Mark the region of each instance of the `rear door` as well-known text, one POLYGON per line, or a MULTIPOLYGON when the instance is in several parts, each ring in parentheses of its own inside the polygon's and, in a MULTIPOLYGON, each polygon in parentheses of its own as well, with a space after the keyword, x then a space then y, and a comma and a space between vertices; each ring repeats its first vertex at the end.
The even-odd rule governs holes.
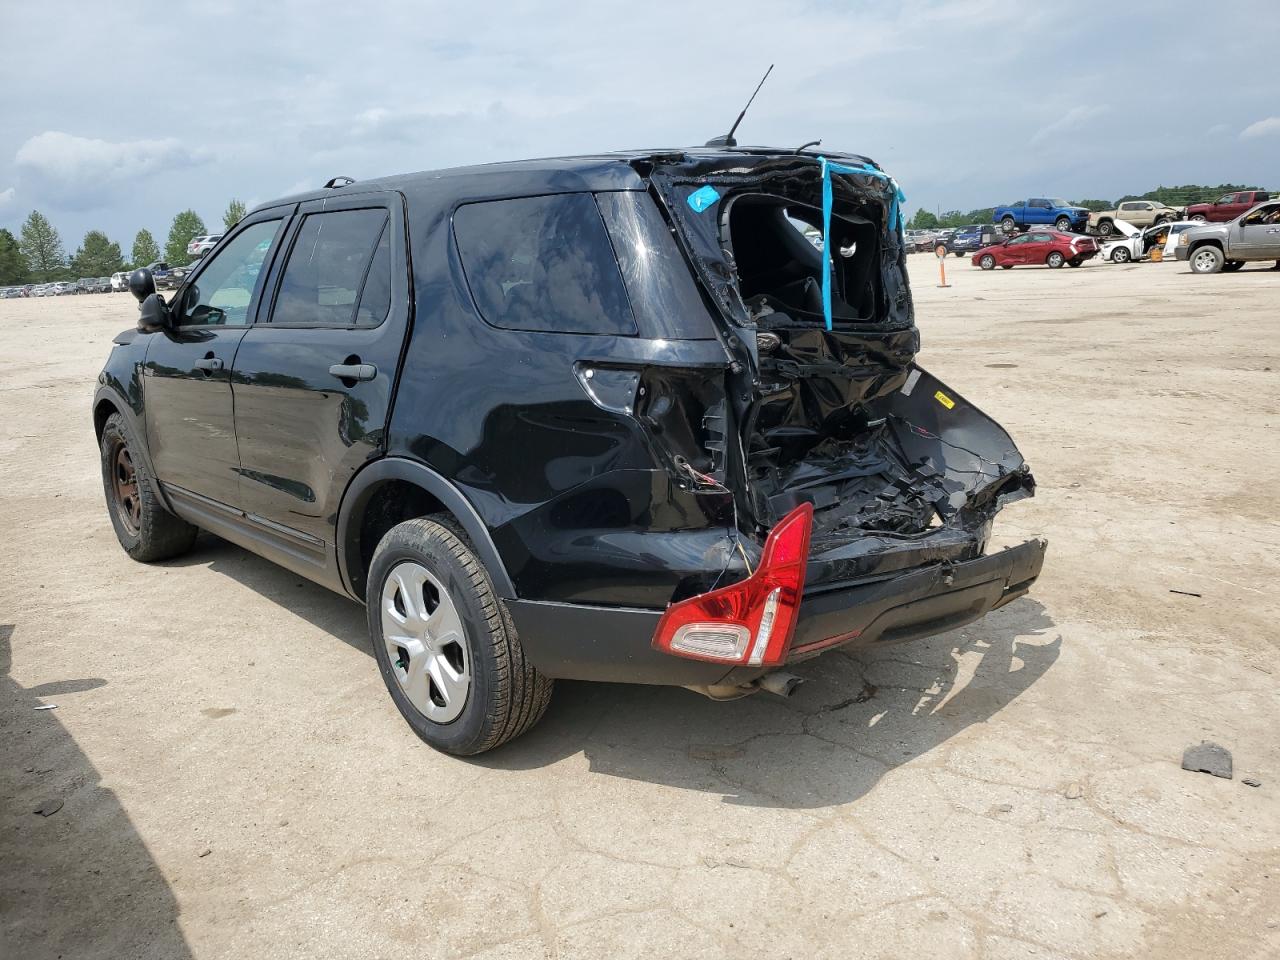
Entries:
POLYGON ((172 307, 176 326, 151 335, 143 370, 147 443, 160 481, 173 493, 176 507, 199 507, 201 497, 228 506, 238 499, 238 464, 230 375, 235 354, 259 301, 267 268, 284 232, 292 206, 257 213, 238 224, 234 235, 216 256, 209 258, 182 288, 172 307))
POLYGON ((303 203, 270 276, 257 321, 240 344, 232 377, 240 468, 240 503, 250 519, 270 528, 304 560, 325 566, 341 495, 355 470, 384 449, 386 424, 400 356, 411 314, 403 202, 399 193, 367 193, 303 203))

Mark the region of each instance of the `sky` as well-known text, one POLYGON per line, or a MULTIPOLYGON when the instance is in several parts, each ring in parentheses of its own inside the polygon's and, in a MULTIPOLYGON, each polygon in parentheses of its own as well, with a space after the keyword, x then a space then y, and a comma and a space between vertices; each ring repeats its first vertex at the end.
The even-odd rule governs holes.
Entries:
POLYGON ((358 179, 479 162, 700 143, 726 131, 767 65, 777 66, 737 133, 740 143, 793 147, 817 138, 830 149, 870 155, 896 177, 908 198, 905 209, 966 210, 1035 195, 1109 199, 1161 185, 1232 182, 1280 188, 1280 14, 1272 0, 1238 0, 1212 9, 1184 2, 1063 3, 999 0, 883 3, 830 0, 790 3, 741 0, 712 7, 686 2, 438 3, 408 0, 207 0, 195 5, 121 1, 93 11, 80 2, 0 0, 0 80, 7 95, 0 131, 0 225, 16 231, 33 207, 51 218, 71 254, 88 229, 102 229, 128 253, 135 233, 144 226, 163 244, 174 214, 191 206, 213 228, 233 196, 253 205, 345 175, 358 179))

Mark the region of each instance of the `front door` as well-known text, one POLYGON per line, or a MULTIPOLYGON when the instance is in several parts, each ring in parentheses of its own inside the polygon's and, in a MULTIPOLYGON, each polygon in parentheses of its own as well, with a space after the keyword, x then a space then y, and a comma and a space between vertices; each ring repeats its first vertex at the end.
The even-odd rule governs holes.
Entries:
POLYGON ((1235 235, 1228 238, 1232 248, 1250 259, 1280 259, 1280 202, 1260 207, 1243 217, 1238 225, 1230 228, 1235 235))
POLYGON ((264 521, 288 542, 297 557, 312 563, 328 563, 340 499, 356 469, 385 450, 385 429, 398 363, 411 312, 403 208, 399 194, 359 194, 303 204, 269 279, 260 322, 246 333, 237 353, 233 376, 240 469, 240 503, 252 520, 264 521))
POLYGON ((1031 234, 1024 234, 1009 241, 1005 247, 1005 255, 1004 259, 1007 264, 1023 264, 1027 263, 1026 252, 1031 242, 1031 234))
POLYGON ((239 224, 235 237, 180 289, 171 308, 175 326, 152 335, 143 371, 147 442, 160 482, 175 493, 175 502, 190 494, 224 504, 234 504, 238 489, 238 458, 230 377, 236 351, 251 319, 263 280, 263 272, 286 219, 278 213, 256 216, 239 224))

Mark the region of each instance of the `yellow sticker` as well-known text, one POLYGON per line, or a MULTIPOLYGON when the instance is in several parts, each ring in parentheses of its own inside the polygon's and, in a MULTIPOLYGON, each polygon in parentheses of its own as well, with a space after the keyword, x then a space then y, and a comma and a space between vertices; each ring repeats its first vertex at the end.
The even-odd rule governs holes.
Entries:
POLYGON ((935 393, 935 399, 942 405, 949 410, 954 408, 956 402, 943 392, 940 390, 935 393))

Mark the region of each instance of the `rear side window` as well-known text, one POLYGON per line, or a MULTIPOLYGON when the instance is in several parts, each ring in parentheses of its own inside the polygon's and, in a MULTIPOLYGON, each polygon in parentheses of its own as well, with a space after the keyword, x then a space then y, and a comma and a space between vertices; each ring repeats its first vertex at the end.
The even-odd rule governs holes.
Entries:
POLYGON ((454 231, 466 279, 482 317, 493 326, 515 330, 605 335, 635 335, 636 327, 611 245, 595 201, 590 194, 562 194, 542 197, 517 198, 462 205, 454 214, 454 231))
MULTIPOLYGON (((355 310, 371 271, 371 263, 385 233, 388 217, 386 210, 379 208, 318 213, 306 216, 297 234, 283 274, 271 319, 271 323, 324 326, 374 326, 386 316, 386 310, 375 317, 373 311, 355 310)), ((385 264, 389 279, 389 255, 385 264)))

